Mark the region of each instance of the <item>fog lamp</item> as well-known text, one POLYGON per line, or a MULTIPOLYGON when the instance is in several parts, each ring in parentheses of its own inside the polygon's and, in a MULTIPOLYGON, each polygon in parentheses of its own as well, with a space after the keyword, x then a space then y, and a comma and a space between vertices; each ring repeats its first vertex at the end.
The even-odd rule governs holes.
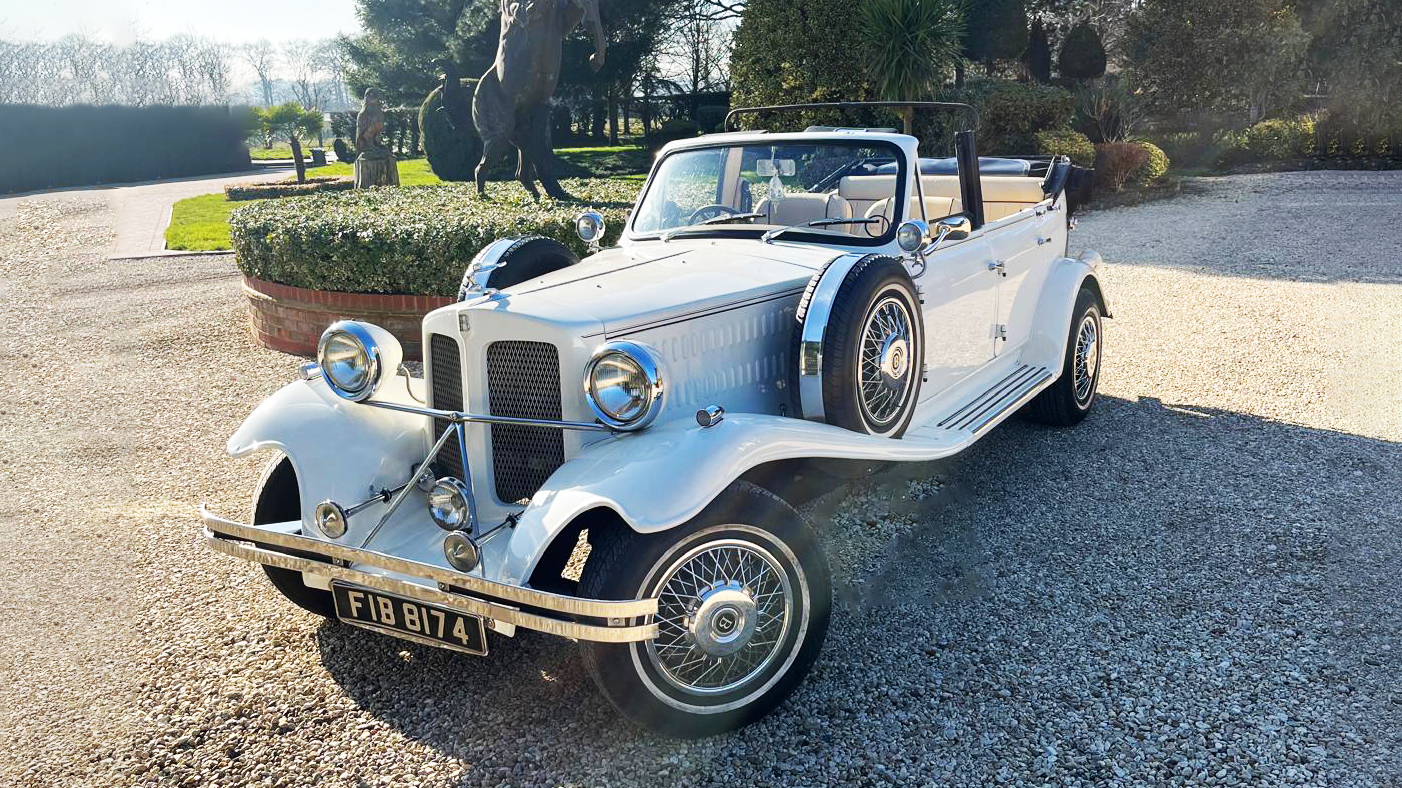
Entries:
POLYGON ((470 512, 469 507, 470 493, 465 484, 456 478, 445 477, 436 481, 428 495, 429 512, 435 523, 444 530, 455 531, 470 527, 470 512))
POLYGON ((444 553, 449 564, 459 572, 468 572, 475 568, 480 563, 480 549, 476 542, 468 535, 460 531, 455 531, 447 535, 444 541, 444 553))
POLYGON ((314 518, 319 529, 322 533, 331 538, 339 538, 346 533, 348 524, 348 516, 342 507, 332 501, 328 500, 318 504, 314 512, 314 518))

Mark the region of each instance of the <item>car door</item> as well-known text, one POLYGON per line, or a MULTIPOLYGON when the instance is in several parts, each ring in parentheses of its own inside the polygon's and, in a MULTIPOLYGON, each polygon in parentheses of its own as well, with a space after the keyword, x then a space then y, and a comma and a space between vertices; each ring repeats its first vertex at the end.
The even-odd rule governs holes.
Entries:
POLYGON ((1005 218, 986 227, 985 233, 998 274, 996 278, 996 311, 991 352, 997 356, 1017 351, 1030 337, 1032 319, 1051 261, 1064 250, 1064 242, 1058 246, 1055 221, 1065 221, 1060 213, 1038 208, 1005 218))
POLYGON ((990 269, 992 254, 990 245, 982 232, 976 232, 964 240, 947 242, 927 257, 925 272, 916 281, 922 292, 925 335, 927 379, 922 388, 921 399, 936 395, 962 380, 989 362, 994 356, 991 340, 996 309, 996 291, 998 275, 990 269))

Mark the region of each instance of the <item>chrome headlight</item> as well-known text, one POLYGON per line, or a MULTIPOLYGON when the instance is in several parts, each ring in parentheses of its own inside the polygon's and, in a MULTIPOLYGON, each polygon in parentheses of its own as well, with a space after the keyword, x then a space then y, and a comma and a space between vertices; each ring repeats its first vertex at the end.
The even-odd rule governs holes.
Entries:
POLYGON ((430 490, 428 496, 429 513, 434 522, 442 529, 452 531, 471 527, 471 492, 462 481, 451 477, 445 477, 438 480, 430 490))
POLYGON ((656 354, 645 346, 631 341, 613 341, 601 346, 593 355, 585 370, 584 385, 586 400, 599 419, 609 426, 623 430, 635 430, 645 428, 656 418, 662 407, 663 386, 656 354))
POLYGON ((385 330, 369 324, 353 321, 339 321, 326 329, 318 344, 317 357, 322 376, 333 391, 343 398, 358 402, 369 398, 379 384, 386 368, 396 369, 402 357, 402 351, 396 339, 385 330))

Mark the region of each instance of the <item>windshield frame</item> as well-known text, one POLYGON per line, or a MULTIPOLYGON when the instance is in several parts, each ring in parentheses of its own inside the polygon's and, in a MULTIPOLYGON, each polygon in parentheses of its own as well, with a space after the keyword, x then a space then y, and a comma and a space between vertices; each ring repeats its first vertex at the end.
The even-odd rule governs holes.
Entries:
MULTIPOLYGON (((874 238, 865 238, 853 235, 840 235, 829 232, 808 232, 798 229, 791 229, 783 235, 783 240, 837 246, 882 247, 894 242, 897 228, 907 218, 903 215, 909 204, 908 175, 909 169, 906 151, 893 140, 843 136, 792 136, 766 135, 748 140, 720 140, 707 144, 688 145, 674 149, 659 157, 653 166, 644 189, 640 193, 628 218, 626 238, 630 241, 660 241, 668 229, 637 231, 633 228, 639 210, 656 184, 658 174, 667 160, 675 155, 707 150, 776 144, 800 145, 804 144, 875 147, 889 149, 898 165, 894 196, 896 200, 892 221, 884 234, 874 238)), ((718 224, 713 226, 681 225, 687 231, 676 238, 759 238, 774 225, 718 224)))

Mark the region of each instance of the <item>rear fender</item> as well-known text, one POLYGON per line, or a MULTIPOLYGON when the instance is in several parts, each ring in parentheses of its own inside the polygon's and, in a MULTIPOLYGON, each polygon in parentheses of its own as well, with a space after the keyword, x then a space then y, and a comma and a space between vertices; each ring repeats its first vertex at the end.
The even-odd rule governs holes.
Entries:
POLYGON ((228 441, 227 452, 237 458, 265 449, 285 453, 297 474, 302 522, 310 522, 317 503, 328 499, 349 506, 368 499, 375 491, 402 485, 414 465, 422 461, 428 450, 428 418, 354 403, 337 397, 320 378, 292 382, 259 404, 228 441))
POLYGON ((1087 250, 1078 259, 1062 258, 1053 261, 1051 271, 1044 283, 1025 356, 1030 359, 1042 360, 1055 370, 1060 371, 1069 335, 1069 330, 1076 299, 1083 286, 1089 286, 1101 299, 1104 317, 1111 317, 1109 302, 1101 285, 1098 270, 1101 265, 1100 254, 1087 250))

